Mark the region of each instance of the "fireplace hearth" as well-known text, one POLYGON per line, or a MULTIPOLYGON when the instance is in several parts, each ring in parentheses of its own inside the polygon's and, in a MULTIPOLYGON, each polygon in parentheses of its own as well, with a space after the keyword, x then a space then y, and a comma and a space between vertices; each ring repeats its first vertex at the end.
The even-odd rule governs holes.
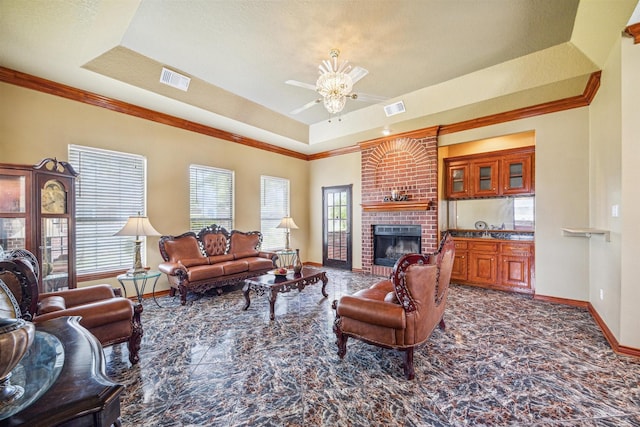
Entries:
POLYGON ((374 225, 373 229, 374 243, 374 265, 393 267, 396 261, 404 255, 410 253, 421 253, 421 225, 374 225))

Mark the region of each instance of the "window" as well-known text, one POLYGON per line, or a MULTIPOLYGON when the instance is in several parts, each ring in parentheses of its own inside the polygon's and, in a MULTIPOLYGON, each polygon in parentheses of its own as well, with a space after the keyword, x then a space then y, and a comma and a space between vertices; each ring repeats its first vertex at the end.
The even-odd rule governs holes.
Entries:
POLYGON ((262 248, 266 250, 280 249, 285 247, 286 233, 285 229, 276 228, 284 216, 289 216, 289 180, 280 178, 265 176, 261 176, 261 232, 263 236, 262 248))
MULTIPOLYGON (((134 237, 113 236, 123 227, 129 216, 140 214, 145 216, 146 188, 146 160, 143 156, 86 147, 69 145, 69 161, 80 175, 76 180, 76 259, 78 275, 108 277, 100 274, 131 268, 134 260, 134 237)), ((142 255, 146 254, 146 242, 143 238, 142 255)))
POLYGON ((233 171, 196 165, 190 165, 190 230, 197 232, 206 226, 217 224, 231 231, 233 227, 233 195, 234 175, 233 171))

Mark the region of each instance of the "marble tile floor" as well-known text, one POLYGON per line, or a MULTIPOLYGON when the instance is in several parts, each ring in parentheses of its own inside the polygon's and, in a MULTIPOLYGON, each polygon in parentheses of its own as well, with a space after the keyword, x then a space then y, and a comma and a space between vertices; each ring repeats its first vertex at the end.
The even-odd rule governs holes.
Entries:
POLYGON ((381 278, 329 268, 328 298, 322 298, 319 284, 278 296, 275 321, 270 321, 267 296, 252 295, 251 307, 243 312, 244 298, 239 287, 221 294, 190 295, 187 306, 180 306, 177 297, 159 297, 160 309, 151 298, 144 301, 143 323, 145 331, 139 364, 131 368, 125 344, 105 349, 107 376, 127 387, 121 400, 123 426, 567 426, 640 426, 640 360, 614 354, 587 310, 534 300, 530 297, 452 284, 445 316, 447 331, 435 330, 428 342, 415 351, 416 380, 408 381, 403 377, 401 353, 382 349, 349 339, 345 360, 338 359, 332 325, 334 318, 331 301, 370 285, 381 278))

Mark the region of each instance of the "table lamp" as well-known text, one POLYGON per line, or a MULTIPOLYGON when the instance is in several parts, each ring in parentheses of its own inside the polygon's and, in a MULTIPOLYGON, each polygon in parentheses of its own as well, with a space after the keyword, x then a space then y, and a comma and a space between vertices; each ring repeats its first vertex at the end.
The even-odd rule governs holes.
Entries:
POLYGON ((128 220, 121 230, 117 232, 114 236, 135 236, 134 266, 126 272, 129 274, 135 274, 144 272, 147 270, 142 266, 141 259, 141 245, 142 241, 141 237, 146 236, 160 236, 160 233, 153 228, 146 216, 142 216, 139 214, 136 216, 130 216, 128 220))
POLYGON ((288 216, 284 217, 283 217, 280 223, 276 228, 282 228, 286 229, 286 244, 285 249, 288 250, 290 249, 290 229, 298 229, 298 226, 297 226, 292 218, 288 216))

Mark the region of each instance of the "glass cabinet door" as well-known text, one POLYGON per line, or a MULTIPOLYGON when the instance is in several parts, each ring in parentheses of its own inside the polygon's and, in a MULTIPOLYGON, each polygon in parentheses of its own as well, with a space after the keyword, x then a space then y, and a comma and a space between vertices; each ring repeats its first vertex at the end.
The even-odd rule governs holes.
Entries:
POLYGON ((499 178, 498 170, 499 166, 499 160, 490 160, 486 161, 476 161, 472 162, 472 168, 474 188, 473 187, 474 196, 495 196, 499 194, 498 178, 499 178))
POLYGON ((503 160, 503 174, 502 178, 503 182, 503 186, 502 193, 506 195, 513 194, 521 194, 530 193, 532 190, 531 180, 532 174, 532 163, 530 155, 515 155, 513 156, 506 156, 503 160))
POLYGON ((447 164, 447 175, 448 179, 447 198, 460 198, 469 197, 469 162, 451 162, 447 164))
POLYGON ((69 288, 69 222, 68 218, 42 217, 42 239, 40 243, 41 258, 42 292, 51 292, 69 288))
POLYGON ((0 247, 5 251, 9 251, 15 249, 24 249, 33 250, 29 246, 30 220, 29 202, 30 200, 30 175, 10 170, 2 170, 0 173, 0 247))

